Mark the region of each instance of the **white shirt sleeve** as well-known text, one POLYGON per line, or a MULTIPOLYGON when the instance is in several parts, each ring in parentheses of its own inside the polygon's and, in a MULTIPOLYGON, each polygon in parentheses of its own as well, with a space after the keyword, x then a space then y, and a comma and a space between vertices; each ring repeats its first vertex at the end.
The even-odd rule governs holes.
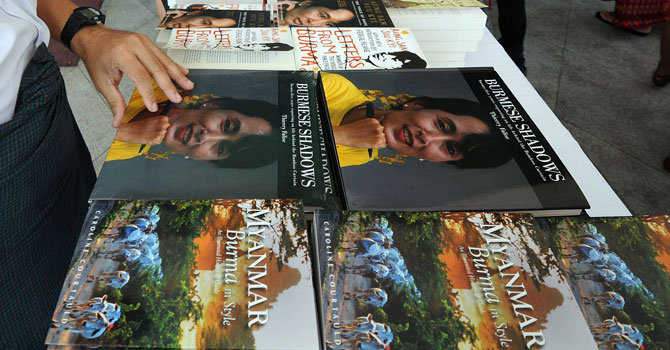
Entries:
POLYGON ((46 25, 36 14, 36 0, 0 0, 0 81, 4 85, 0 97, 0 125, 12 119, 14 113, 21 79, 24 71, 37 49, 43 43, 48 44, 49 36, 49 31, 46 25))

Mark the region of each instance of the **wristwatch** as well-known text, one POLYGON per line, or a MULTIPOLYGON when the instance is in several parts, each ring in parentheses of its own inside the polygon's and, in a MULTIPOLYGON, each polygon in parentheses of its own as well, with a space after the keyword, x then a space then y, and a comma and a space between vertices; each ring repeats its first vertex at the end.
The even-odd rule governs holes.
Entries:
POLYGON ((63 43, 69 50, 71 41, 75 34, 82 28, 86 26, 95 25, 105 22, 105 16, 97 9, 90 7, 79 7, 74 10, 62 30, 60 38, 63 43))

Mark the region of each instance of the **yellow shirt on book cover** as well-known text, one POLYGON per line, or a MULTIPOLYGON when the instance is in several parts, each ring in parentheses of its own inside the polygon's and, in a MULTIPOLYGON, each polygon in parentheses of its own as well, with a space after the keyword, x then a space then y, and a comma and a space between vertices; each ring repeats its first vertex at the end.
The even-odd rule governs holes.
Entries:
MULTIPOLYGON (((339 126, 344 118, 345 114, 355 107, 369 100, 355 85, 341 75, 323 72, 321 72, 322 81, 328 107, 331 123, 334 126, 339 126)), ((344 167, 364 164, 378 157, 378 150, 373 149, 372 158, 368 153, 368 148, 361 148, 336 145, 340 167, 344 167)))
MULTIPOLYGON (((109 161, 129 159, 135 157, 146 154, 150 150, 151 145, 136 144, 114 140, 106 157, 105 161, 109 161)), ((133 92, 122 120, 122 123, 128 123, 146 108, 143 99, 136 88, 133 92)), ((153 81, 152 85, 157 104, 168 101, 168 98, 160 87, 153 81)))

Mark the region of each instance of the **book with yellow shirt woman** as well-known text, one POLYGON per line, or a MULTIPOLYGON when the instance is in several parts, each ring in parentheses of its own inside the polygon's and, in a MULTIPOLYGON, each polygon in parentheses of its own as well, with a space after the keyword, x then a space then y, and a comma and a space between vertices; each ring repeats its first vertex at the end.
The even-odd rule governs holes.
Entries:
POLYGON ((132 96, 122 124, 109 151, 97 183, 92 194, 92 199, 138 199, 153 198, 176 199, 231 198, 301 198, 307 207, 329 207, 337 204, 334 185, 326 156, 321 154, 321 138, 317 119, 313 72, 261 72, 213 70, 191 70, 189 77, 195 84, 195 88, 185 96, 182 103, 174 104, 157 91, 158 112, 151 112, 146 109, 137 91, 132 96))
POLYGON ((347 209, 376 210, 531 210, 537 213, 551 209, 554 215, 578 214, 588 203, 567 170, 542 134, 493 69, 440 69, 376 71, 343 71, 320 74, 320 84, 332 130, 332 141, 336 145, 347 209))

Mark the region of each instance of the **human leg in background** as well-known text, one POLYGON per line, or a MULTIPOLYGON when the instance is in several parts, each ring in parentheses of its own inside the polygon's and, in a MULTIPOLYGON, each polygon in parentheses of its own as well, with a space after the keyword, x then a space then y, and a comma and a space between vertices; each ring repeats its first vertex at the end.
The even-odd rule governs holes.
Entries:
POLYGON ((667 22, 664 27, 661 39, 660 50, 660 60, 656 69, 653 76, 653 80, 654 84, 660 87, 666 86, 670 81, 670 22, 667 22))
POLYGON ((526 21, 525 0, 497 0, 498 9, 499 13, 498 22, 501 35, 499 42, 513 61, 522 72, 526 75, 526 70, 524 54, 524 41, 526 30, 526 21))

